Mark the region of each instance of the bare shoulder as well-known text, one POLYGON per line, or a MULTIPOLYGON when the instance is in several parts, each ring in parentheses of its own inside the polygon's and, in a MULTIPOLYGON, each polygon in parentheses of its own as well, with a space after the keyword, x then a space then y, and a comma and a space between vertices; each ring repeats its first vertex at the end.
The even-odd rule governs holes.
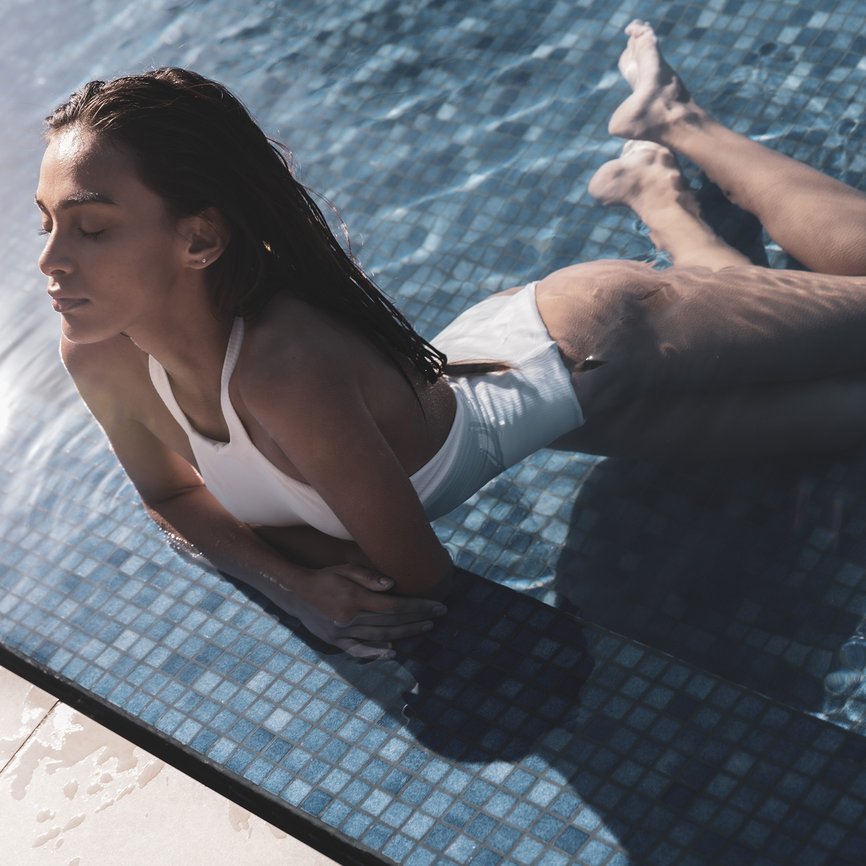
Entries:
POLYGON ((244 342, 236 373, 237 384, 246 400, 271 399, 276 392, 284 399, 293 395, 303 400, 310 392, 325 388, 343 392, 357 382, 358 353, 367 349, 350 329, 305 303, 291 298, 274 299, 261 319, 246 325, 244 342))
POLYGON ((100 416, 109 412, 126 414, 143 405, 142 401, 151 392, 147 355, 126 337, 120 335, 110 339, 90 344, 77 344, 61 336, 60 347, 61 360, 79 391, 94 413, 100 416))

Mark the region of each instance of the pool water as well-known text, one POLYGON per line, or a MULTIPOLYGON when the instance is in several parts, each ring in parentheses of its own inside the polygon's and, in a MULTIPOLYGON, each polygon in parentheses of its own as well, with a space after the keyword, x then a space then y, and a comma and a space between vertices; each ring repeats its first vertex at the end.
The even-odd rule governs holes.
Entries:
MULTIPOLYGON (((598 206, 585 192, 588 178, 621 147, 606 134, 607 119, 628 90, 615 69, 624 25, 635 16, 652 18, 673 64, 708 108, 734 127, 865 190, 866 19, 860 2, 601 3, 596 0, 357 2, 139 2, 123 8, 102 0, 32 3, 3 0, 0 40, 4 273, 1 282, 6 339, 0 347, 0 637, 3 655, 160 743, 168 754, 349 862, 425 864, 862 863, 866 858, 866 625, 866 451, 811 460, 715 464, 654 464, 543 452, 514 468, 435 526, 461 565, 481 575, 431 637, 407 644, 394 662, 363 665, 332 653, 201 563, 172 550, 147 517, 59 364, 56 321, 34 262, 41 247, 34 205, 41 118, 83 81, 159 65, 184 65, 219 79, 241 96, 269 133, 290 145, 302 180, 337 206, 358 257, 427 337, 489 292, 526 282, 574 261, 619 256, 667 264, 631 214, 598 206)), ((740 247, 778 267, 788 263, 783 253, 704 184, 707 213, 740 247)))

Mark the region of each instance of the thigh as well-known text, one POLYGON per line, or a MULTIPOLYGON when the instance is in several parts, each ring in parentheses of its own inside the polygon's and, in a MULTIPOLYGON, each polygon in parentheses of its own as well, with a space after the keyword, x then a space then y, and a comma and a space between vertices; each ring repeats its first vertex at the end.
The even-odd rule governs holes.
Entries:
POLYGON ((616 457, 663 459, 694 459, 746 457, 800 453, 826 453, 855 447, 866 441, 866 374, 853 374, 815 382, 766 386, 701 393, 683 393, 636 401, 589 419, 585 425, 558 440, 552 447, 616 457))
POLYGON ((632 263, 611 262, 557 273, 539 284, 539 310, 572 372, 575 390, 588 418, 626 403, 667 395, 806 382, 866 369, 866 279, 774 270, 749 266, 710 271, 704 268, 673 268, 658 272, 632 263))

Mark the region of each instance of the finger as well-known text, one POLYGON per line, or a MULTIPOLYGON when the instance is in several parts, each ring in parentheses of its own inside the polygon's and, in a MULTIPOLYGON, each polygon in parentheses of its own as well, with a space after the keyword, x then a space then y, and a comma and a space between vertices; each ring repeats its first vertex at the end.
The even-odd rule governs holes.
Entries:
POLYGON ((365 613, 387 613, 410 616, 418 618, 433 618, 445 615, 448 607, 441 602, 431 599, 413 598, 381 594, 368 596, 360 603, 365 613))
POLYGON ((394 581, 390 578, 371 568, 356 564, 349 564, 340 567, 339 571, 342 576, 361 586, 374 592, 384 592, 390 589, 394 586, 394 581))
POLYGON ((431 617, 428 612, 378 612, 366 611, 356 615, 349 621, 336 624, 342 628, 346 628, 358 626, 380 626, 387 627, 415 623, 431 622, 431 617))
POLYGON ((431 622, 415 622, 403 624, 385 626, 379 625, 353 625, 345 630, 346 637, 371 643, 396 640, 416 636, 430 632, 433 626, 431 622))
POLYGON ((422 606, 414 607, 395 606, 388 604, 380 604, 374 598, 374 603, 364 602, 365 608, 359 613, 350 619, 341 620, 333 619, 334 625, 340 628, 344 628, 359 624, 371 624, 396 625, 408 622, 419 622, 428 621, 442 616, 447 612, 447 608, 439 603, 426 604, 422 606))

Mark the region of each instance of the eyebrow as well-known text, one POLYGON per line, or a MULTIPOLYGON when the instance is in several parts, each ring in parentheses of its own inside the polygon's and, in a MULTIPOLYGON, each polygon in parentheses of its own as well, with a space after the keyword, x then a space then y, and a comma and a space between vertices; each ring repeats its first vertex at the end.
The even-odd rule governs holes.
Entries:
MULTIPOLYGON (((59 210, 67 210, 72 208, 89 204, 101 204, 116 205, 116 202, 108 196, 101 193, 88 191, 82 191, 72 195, 60 202, 58 206, 59 210)), ((43 203, 36 197, 35 202, 39 209, 45 211, 46 209, 43 203)))

